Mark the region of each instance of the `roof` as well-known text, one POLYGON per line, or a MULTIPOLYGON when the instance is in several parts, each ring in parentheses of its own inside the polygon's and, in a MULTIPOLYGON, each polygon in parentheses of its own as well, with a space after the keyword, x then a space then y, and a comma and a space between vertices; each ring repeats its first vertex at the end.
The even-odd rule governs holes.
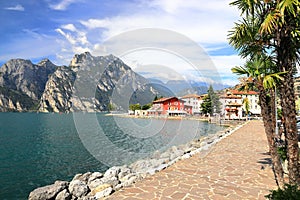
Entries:
POLYGON ((245 91, 231 90, 230 92, 235 95, 258 95, 258 92, 254 91, 245 91))
POLYGON ((153 104, 158 103, 162 103, 168 101, 172 99, 176 99, 178 101, 184 102, 184 101, 179 99, 176 97, 168 97, 166 98, 161 98, 157 100, 153 101, 153 104))
POLYGON ((182 97, 181 98, 181 99, 194 98, 199 98, 200 100, 201 96, 200 95, 194 94, 189 94, 187 95, 186 95, 182 97))

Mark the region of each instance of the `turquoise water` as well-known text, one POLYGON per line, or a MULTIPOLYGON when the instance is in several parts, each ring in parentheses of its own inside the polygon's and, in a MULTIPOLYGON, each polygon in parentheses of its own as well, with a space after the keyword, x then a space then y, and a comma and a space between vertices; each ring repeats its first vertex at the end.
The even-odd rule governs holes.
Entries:
POLYGON ((15 113, 0 113, 0 199, 26 199, 30 191, 37 187, 51 184, 56 180, 69 180, 77 173, 83 173, 89 171, 105 171, 107 167, 117 163, 128 164, 137 159, 143 158, 157 150, 162 151, 175 144, 185 143, 194 138, 204 135, 211 134, 223 129, 222 127, 211 124, 186 120, 153 120, 121 118, 108 117, 101 114, 81 114, 74 117, 72 114, 15 113), (92 122, 96 121, 98 125, 92 122))

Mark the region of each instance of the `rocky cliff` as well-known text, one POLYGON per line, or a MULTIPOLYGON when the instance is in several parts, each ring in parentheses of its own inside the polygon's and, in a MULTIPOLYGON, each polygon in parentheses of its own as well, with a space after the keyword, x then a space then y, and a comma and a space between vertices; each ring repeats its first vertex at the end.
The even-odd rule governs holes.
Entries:
POLYGON ((46 83, 48 79, 48 75, 54 72, 57 67, 47 59, 44 60, 37 64, 33 64, 30 60, 16 59, 12 59, 3 65, 0 69, 0 111, 23 111, 36 110, 38 102, 44 90, 46 83))
POLYGON ((117 110, 127 110, 129 105, 130 104, 135 103, 146 104, 152 101, 155 95, 168 95, 166 91, 162 91, 154 85, 150 84, 148 80, 134 72, 130 67, 125 64, 118 58, 112 55, 106 56, 100 56, 96 57, 87 52, 82 54, 74 56, 70 63, 69 67, 62 67, 57 69, 50 77, 46 85, 44 92, 42 96, 39 110, 43 112, 64 112, 85 111, 90 112, 107 111, 111 104, 117 110))
POLYGON ((113 107, 117 110, 127 110, 129 105, 133 103, 147 104, 152 101, 155 95, 169 96, 172 93, 156 84, 152 84, 146 79, 135 72, 118 58, 112 55, 104 56, 93 56, 87 52, 86 53, 75 55, 68 66, 57 66, 46 59, 35 65, 30 60, 17 59, 13 59, 4 64, 0 69, 0 112, 11 111, 31 111, 52 112, 68 112, 81 111, 92 112, 107 111, 109 107, 113 107))

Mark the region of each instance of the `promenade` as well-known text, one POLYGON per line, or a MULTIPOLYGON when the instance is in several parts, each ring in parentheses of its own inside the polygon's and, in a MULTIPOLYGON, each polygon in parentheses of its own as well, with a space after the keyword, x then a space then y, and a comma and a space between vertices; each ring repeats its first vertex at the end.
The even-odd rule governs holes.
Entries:
POLYGON ((222 140, 207 151, 196 154, 191 158, 179 161, 168 168, 138 182, 131 186, 122 189, 107 198, 111 200, 137 200, 154 199, 159 200, 180 199, 189 200, 193 199, 197 200, 206 199, 218 200, 229 199, 265 199, 264 195, 268 194, 269 190, 277 188, 275 182, 273 173, 270 164, 270 157, 267 153, 268 147, 263 125, 262 121, 250 121, 241 128, 222 140))

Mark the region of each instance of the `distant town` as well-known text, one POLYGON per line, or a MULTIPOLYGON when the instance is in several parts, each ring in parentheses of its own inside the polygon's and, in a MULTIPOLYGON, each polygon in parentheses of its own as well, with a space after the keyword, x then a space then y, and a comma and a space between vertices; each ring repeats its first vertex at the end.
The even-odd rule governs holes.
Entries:
MULTIPOLYGON (((194 94, 190 94, 180 97, 165 97, 157 99, 152 102, 152 106, 148 109, 144 110, 140 109, 133 109, 129 110, 129 115, 142 116, 192 116, 190 115, 196 116, 209 115, 209 113, 204 112, 202 104, 203 104, 208 94, 200 95, 194 94)), ((256 116, 260 116, 261 112, 261 109, 259 105, 259 97, 257 92, 253 91, 248 91, 228 90, 222 94, 217 94, 219 98, 220 106, 220 110, 219 114, 226 119, 242 119, 247 115, 256 116)))

